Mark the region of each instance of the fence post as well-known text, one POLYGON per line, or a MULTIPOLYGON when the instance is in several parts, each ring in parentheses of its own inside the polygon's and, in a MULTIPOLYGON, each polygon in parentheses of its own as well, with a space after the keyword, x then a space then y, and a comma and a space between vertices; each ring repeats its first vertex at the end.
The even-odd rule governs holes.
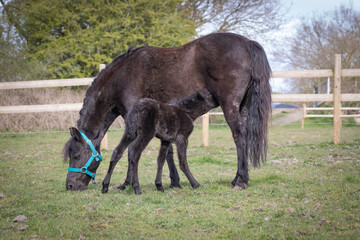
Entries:
POLYGON ((206 114, 202 115, 202 125, 203 141, 203 146, 208 146, 209 144, 209 113, 204 113, 206 114))
MULTIPOLYGON (((103 138, 101 142, 101 146, 100 144, 101 149, 109 150, 108 149, 108 134, 106 133, 103 138)), ((105 68, 105 64, 99 64, 99 72, 105 68)))
POLYGON ((304 102, 302 105, 302 119, 301 124, 302 122, 302 127, 300 128, 304 129, 304 124, 306 112, 306 105, 304 102))
POLYGON ((340 142, 340 138, 341 118, 340 116, 341 112, 341 55, 336 53, 335 57, 334 72, 334 76, 333 97, 333 103, 334 107, 333 118, 333 124, 334 140, 334 144, 339 144, 340 142))

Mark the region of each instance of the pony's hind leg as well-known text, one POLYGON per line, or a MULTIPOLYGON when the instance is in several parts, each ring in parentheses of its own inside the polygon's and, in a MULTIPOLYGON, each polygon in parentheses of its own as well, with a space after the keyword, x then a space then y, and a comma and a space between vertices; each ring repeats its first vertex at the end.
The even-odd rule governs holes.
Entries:
POLYGON ((107 193, 110 182, 111 176, 116 165, 119 160, 122 156, 124 152, 128 146, 136 137, 135 135, 133 136, 129 134, 128 135, 126 130, 124 134, 124 135, 119 144, 115 149, 113 153, 110 161, 109 168, 107 174, 102 183, 103 187, 102 188, 102 193, 107 193))
POLYGON ((157 173, 155 181, 155 185, 156 185, 158 191, 160 191, 164 192, 164 189, 162 185, 162 173, 163 167, 168 150, 170 146, 170 143, 166 141, 161 141, 161 146, 159 152, 159 154, 157 160, 157 173))
POLYGON ((248 157, 247 124, 248 118, 247 113, 247 109, 248 108, 244 107, 241 115, 237 104, 232 106, 228 106, 225 108, 223 108, 225 118, 232 132, 233 138, 236 146, 237 152, 238 167, 235 178, 232 182, 231 186, 236 188, 240 188, 244 189, 248 187, 249 176, 248 171, 248 157))
POLYGON ((181 169, 189 181, 190 183, 193 188, 198 188, 200 185, 193 176, 189 169, 188 163, 187 160, 186 153, 188 142, 188 141, 185 137, 181 136, 178 136, 176 141, 176 145, 179 159, 180 170, 181 169))
POLYGON ((248 117, 247 118, 248 112, 248 102, 251 96, 247 96, 248 87, 250 76, 246 74, 242 74, 242 75, 240 71, 237 75, 241 76, 240 78, 231 78, 231 76, 228 76, 228 80, 233 83, 233 87, 230 91, 225 94, 225 92, 218 95, 217 99, 224 113, 225 119, 229 126, 231 130, 234 141, 236 146, 237 154, 237 160, 238 166, 235 179, 232 183, 232 187, 237 186, 244 189, 248 187, 249 176, 248 173, 248 141, 247 137, 248 117), (242 111, 242 114, 239 112, 242 111))

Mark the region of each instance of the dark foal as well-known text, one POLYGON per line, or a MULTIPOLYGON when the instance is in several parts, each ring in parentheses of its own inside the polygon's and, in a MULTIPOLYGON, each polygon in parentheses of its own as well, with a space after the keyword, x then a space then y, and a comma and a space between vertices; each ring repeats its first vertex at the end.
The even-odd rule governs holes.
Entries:
POLYGON ((102 193, 108 192, 111 175, 116 165, 126 148, 129 146, 128 154, 129 160, 129 164, 126 181, 120 189, 124 189, 127 185, 132 184, 136 195, 141 194, 141 191, 138 179, 138 163, 142 152, 154 136, 161 140, 161 145, 157 161, 158 166, 156 179, 155 182, 156 186, 159 191, 164 191, 161 179, 162 171, 167 152, 171 143, 176 143, 180 167, 188 179, 192 187, 196 188, 200 186, 189 170, 186 155, 189 135, 193 132, 193 121, 198 117, 207 112, 211 109, 217 107, 218 103, 205 88, 196 92, 190 96, 174 104, 164 104, 160 103, 155 100, 147 98, 140 99, 133 107, 127 115, 125 131, 120 143, 115 149, 112 155, 108 171, 103 183, 102 193))

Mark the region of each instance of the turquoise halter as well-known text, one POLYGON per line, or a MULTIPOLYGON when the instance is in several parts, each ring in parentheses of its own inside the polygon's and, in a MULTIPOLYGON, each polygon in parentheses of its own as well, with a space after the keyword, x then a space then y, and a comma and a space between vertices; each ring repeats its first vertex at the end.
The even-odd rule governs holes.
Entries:
POLYGON ((93 144, 92 143, 83 132, 80 131, 80 133, 89 146, 93 154, 92 155, 87 162, 84 167, 80 168, 68 168, 68 171, 71 172, 75 172, 87 174, 89 176, 94 180, 95 180, 96 174, 96 170, 94 173, 89 171, 88 168, 94 159, 98 162, 99 160, 100 162, 102 161, 102 157, 101 156, 96 150, 93 144))

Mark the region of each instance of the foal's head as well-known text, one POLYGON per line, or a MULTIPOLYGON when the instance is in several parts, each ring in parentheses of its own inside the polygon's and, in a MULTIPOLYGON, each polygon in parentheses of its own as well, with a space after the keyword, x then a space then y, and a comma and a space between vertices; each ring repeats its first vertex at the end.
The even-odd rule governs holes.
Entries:
POLYGON ((218 102, 216 100, 206 88, 198 90, 197 91, 188 97, 184 98, 185 99, 180 100, 176 103, 175 104, 182 108, 193 120, 212 109, 219 106, 218 102))

